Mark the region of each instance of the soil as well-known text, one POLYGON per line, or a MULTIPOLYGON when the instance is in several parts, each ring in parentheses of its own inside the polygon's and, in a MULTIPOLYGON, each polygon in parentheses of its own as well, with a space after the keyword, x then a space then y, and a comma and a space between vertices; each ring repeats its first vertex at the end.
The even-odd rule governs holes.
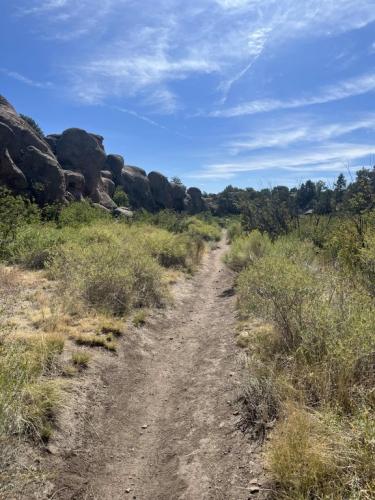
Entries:
POLYGON ((218 248, 206 254, 200 270, 191 278, 179 281, 173 289, 174 302, 172 306, 151 314, 142 328, 132 327, 120 343, 119 354, 98 368, 95 383, 75 391, 75 398, 79 403, 69 424, 63 425, 57 438, 50 446, 50 465, 58 474, 47 497, 60 500, 75 499, 201 500, 211 499, 240 500, 266 497, 260 454, 255 444, 235 427, 240 417, 234 403, 241 387, 241 355, 235 341, 235 299, 233 291, 233 276, 221 260, 228 246, 222 241, 218 248))

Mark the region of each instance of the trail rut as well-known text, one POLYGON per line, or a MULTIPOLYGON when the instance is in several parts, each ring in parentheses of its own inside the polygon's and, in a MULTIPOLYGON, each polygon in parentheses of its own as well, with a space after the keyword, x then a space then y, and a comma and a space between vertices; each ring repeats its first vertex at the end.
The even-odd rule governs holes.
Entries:
POLYGON ((261 480, 259 457, 248 437, 236 429, 237 413, 232 405, 238 389, 240 373, 238 363, 239 351, 235 344, 235 299, 232 292, 233 276, 221 261, 227 247, 222 241, 219 247, 205 256, 202 266, 193 278, 175 286, 173 306, 152 315, 146 327, 131 330, 122 343, 118 357, 102 371, 98 383, 102 390, 88 398, 87 423, 73 453, 66 453, 64 464, 59 467, 59 477, 53 499, 95 499, 100 500, 129 498, 143 500, 204 500, 209 499, 241 500, 251 498, 264 498, 261 492, 251 496, 251 480, 261 480))

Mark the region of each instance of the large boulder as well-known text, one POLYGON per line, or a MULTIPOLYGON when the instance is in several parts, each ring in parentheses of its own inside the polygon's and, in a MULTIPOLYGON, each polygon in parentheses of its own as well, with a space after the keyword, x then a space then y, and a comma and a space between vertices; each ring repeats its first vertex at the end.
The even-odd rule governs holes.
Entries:
POLYGON ((187 190, 187 196, 186 205, 188 212, 192 214, 196 214, 207 210, 207 206, 202 196, 201 190, 195 187, 192 187, 187 190))
POLYGON ((144 208, 148 210, 153 211, 155 208, 150 186, 150 182, 144 170, 138 167, 130 166, 125 166, 122 171, 121 176, 121 185, 128 196, 131 206, 135 208, 144 208))
POLYGON ((185 208, 186 189, 184 185, 173 183, 173 182, 169 185, 171 185, 171 191, 173 206, 174 210, 179 211, 183 211, 185 208))
POLYGON ((28 184, 27 180, 25 176, 21 170, 16 166, 9 154, 8 150, 4 149, 3 151, 0 151, 0 184, 3 184, 18 194, 22 194, 27 191, 28 184))
POLYGON ((65 189, 65 182, 62 170, 48 144, 30 125, 21 118, 13 107, 4 97, 0 96, 0 182, 18 193, 33 195, 39 203, 59 202, 64 201, 65 189))
MULTIPOLYGON (((101 171, 106 169, 106 156, 103 145, 103 138, 95 134, 91 134, 82 129, 72 128, 64 131, 56 140, 56 154, 59 162, 64 169, 80 173, 84 176, 85 182, 84 191, 83 195, 89 197, 92 201, 101 205, 109 209, 116 208, 115 204, 109 195, 101 177, 101 171)), ((56 136, 52 136, 53 140, 57 137, 56 136)))
POLYGON ((28 146, 22 157, 20 165, 22 171, 27 174, 30 189, 37 202, 43 204, 53 203, 61 199, 61 193, 65 194, 65 181, 64 174, 54 155, 50 152, 46 153, 33 146, 28 146))
POLYGON ((172 191, 171 186, 168 180, 165 176, 158 172, 153 171, 148 174, 148 178, 150 182, 150 186, 156 209, 169 209, 173 208, 173 204, 172 191))
POLYGON ((83 201, 83 195, 85 188, 85 178, 81 173, 68 170, 64 170, 65 179, 67 192, 70 194, 69 198, 75 201, 83 201))
POLYGON ((125 166, 124 159, 121 155, 117 155, 111 154, 107 156, 106 161, 106 169, 110 171, 112 174, 112 178, 116 185, 120 185, 121 183, 121 177, 122 171, 125 166))
POLYGON ((104 188, 109 196, 111 197, 109 198, 113 198, 115 191, 115 183, 110 179, 106 177, 102 177, 102 181, 104 186, 104 188))

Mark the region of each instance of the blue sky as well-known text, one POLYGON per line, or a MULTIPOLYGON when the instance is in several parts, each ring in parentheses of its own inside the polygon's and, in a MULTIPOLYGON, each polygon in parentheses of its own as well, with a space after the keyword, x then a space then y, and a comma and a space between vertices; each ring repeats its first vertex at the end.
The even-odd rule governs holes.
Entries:
POLYGON ((104 135, 107 152, 123 154, 127 163, 181 177, 186 184, 198 186, 209 192, 218 191, 230 183, 239 186, 267 187, 281 184, 294 185, 309 178, 332 182, 339 172, 354 172, 359 167, 375 163, 375 0, 215 0, 1 0, 0 35, 0 90, 20 111, 35 118, 47 133, 59 132, 68 127, 80 127, 104 135))

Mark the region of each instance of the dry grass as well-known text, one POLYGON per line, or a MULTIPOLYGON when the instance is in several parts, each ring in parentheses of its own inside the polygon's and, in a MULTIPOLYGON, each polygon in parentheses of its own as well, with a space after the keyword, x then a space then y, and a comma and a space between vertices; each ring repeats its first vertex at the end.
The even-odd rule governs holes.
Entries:
POLYGON ((143 309, 141 309, 134 314, 132 320, 133 325, 138 328, 143 326, 146 324, 147 316, 147 311, 143 309))
POLYGON ((77 351, 73 353, 72 354, 72 361, 73 365, 77 367, 80 370, 84 369, 88 367, 91 356, 89 353, 81 351, 77 351))

